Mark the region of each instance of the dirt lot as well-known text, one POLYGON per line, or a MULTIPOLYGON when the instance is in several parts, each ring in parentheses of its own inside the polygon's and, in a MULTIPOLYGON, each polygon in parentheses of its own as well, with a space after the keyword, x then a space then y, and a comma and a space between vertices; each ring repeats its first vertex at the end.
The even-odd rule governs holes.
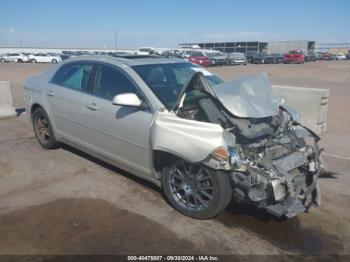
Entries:
MULTIPOLYGON (((35 140, 30 125, 23 114, 19 117, 0 121, 0 254, 9 254, 170 254, 208 253, 213 254, 350 254, 350 193, 348 189, 350 185, 350 117, 350 61, 332 61, 311 63, 300 65, 257 65, 211 68, 211 70, 228 79, 243 75, 266 71, 274 84, 327 88, 331 90, 328 118, 328 129, 323 138, 323 145, 326 150, 325 160, 328 172, 324 172, 320 180, 322 194, 322 204, 320 208, 284 221, 276 219, 253 208, 230 205, 226 212, 211 220, 199 221, 185 217, 172 209, 165 201, 157 188, 126 173, 99 161, 67 146, 57 150, 49 151, 43 150, 35 140)), ((21 85, 28 76, 39 73, 50 65, 35 64, 0 64, 0 80, 12 80, 16 106, 23 107, 21 85)))

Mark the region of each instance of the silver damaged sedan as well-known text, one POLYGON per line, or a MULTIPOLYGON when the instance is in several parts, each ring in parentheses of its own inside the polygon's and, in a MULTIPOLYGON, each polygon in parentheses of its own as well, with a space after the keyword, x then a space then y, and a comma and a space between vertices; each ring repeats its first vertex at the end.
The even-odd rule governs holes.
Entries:
POLYGON ((295 110, 283 104, 283 100, 275 96, 268 79, 264 74, 231 81, 225 81, 201 67, 180 59, 157 58, 137 56, 121 57, 86 56, 71 59, 27 80, 24 84, 26 108, 39 143, 46 149, 56 148, 63 142, 102 160, 152 182, 161 187, 167 200, 175 209, 188 216, 199 219, 209 219, 225 209, 231 200, 246 205, 252 205, 279 217, 292 217, 321 202, 317 181, 320 169, 320 163, 318 143, 320 139, 314 132, 298 122, 299 117, 295 110))

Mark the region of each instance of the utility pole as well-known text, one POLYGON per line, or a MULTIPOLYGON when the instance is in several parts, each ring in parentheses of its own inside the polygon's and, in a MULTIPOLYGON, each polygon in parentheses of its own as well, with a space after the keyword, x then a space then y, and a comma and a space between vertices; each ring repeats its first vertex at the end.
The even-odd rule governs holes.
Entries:
POLYGON ((118 31, 116 31, 115 34, 115 49, 117 52, 118 48, 118 31))

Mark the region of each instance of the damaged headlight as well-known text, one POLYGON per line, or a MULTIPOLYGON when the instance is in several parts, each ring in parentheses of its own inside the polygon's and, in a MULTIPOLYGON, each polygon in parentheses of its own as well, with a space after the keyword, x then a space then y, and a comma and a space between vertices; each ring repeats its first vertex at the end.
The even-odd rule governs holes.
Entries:
POLYGON ((212 152, 212 156, 217 160, 221 161, 222 162, 226 162, 230 164, 230 166, 237 168, 240 168, 241 166, 241 161, 239 153, 237 149, 232 147, 227 148, 223 146, 222 147, 218 147, 212 152))
POLYGON ((230 156, 228 149, 225 147, 217 147, 212 153, 212 154, 214 157, 216 159, 220 161, 228 161, 230 156))
POLYGON ((239 153, 236 148, 231 148, 229 149, 230 161, 230 165, 233 166, 238 167, 238 169, 241 165, 241 161, 239 153))

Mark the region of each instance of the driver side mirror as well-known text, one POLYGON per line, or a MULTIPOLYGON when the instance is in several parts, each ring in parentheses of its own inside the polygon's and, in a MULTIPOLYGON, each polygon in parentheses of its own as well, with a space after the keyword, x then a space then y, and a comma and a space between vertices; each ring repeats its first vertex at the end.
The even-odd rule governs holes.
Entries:
POLYGON ((142 106, 142 102, 138 96, 136 94, 132 93, 123 93, 125 94, 120 94, 115 96, 112 101, 113 104, 116 105, 123 106, 140 107, 142 106))

